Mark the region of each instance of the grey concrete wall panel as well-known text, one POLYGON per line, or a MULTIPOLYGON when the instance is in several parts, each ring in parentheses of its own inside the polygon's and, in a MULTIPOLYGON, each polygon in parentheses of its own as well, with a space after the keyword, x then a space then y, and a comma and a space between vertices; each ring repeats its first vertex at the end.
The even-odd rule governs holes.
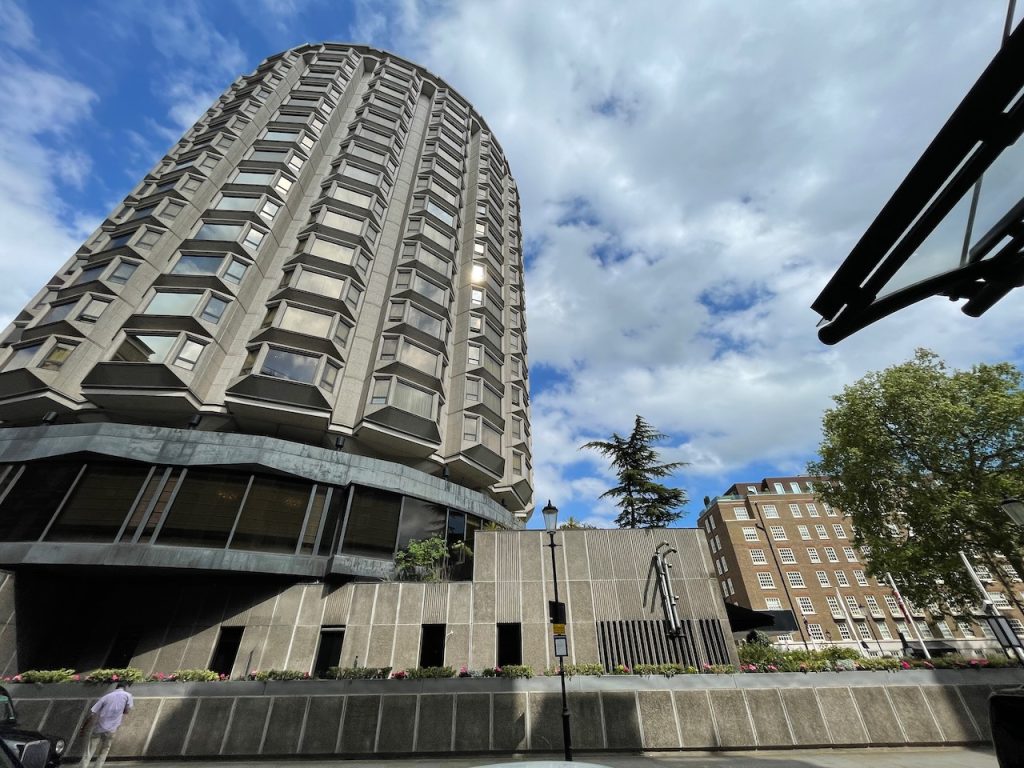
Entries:
POLYGON ((639 691, 637 695, 642 731, 644 749, 678 749, 681 745, 671 691, 639 691))
MULTIPOLYGON (((553 637, 550 624, 531 623, 522 625, 522 641, 523 659, 532 661, 539 660, 544 662, 534 671, 541 672, 541 667, 547 668, 556 664, 558 660, 553 657, 553 637)), ((573 658, 574 650, 574 644, 569 649, 571 658, 573 658)))
MULTIPOLYGON (((447 613, 441 613, 442 617, 447 616, 436 623, 462 624, 471 624, 473 592, 473 587, 471 583, 453 583, 448 585, 445 594, 447 613)), ((440 587, 446 585, 430 585, 440 587)))
POLYGON ((587 580, 591 578, 586 542, 586 536, 584 531, 563 531, 561 538, 564 549, 567 568, 565 575, 569 580, 587 580))
POLYGON ((750 719, 742 690, 710 690, 709 696, 717 729, 720 745, 727 748, 756 744, 755 736, 750 719))
POLYGON ((280 593, 273 609, 271 623, 290 626, 296 624, 304 590, 303 586, 294 586, 280 593))
POLYGON ((345 698, 341 696, 310 696, 305 725, 299 753, 307 755, 326 755, 335 753, 340 735, 345 698))
POLYGON ((262 648, 262 653, 259 664, 259 669, 281 669, 285 667, 293 635, 293 626, 272 625, 267 628, 266 638, 262 648))
POLYGON ((978 741, 981 737, 978 729, 966 708, 955 687, 929 686, 925 694, 928 706, 935 718, 946 743, 968 743, 978 741))
POLYGON ((398 612, 397 623, 401 625, 418 625, 422 623, 441 623, 433 621, 424 621, 424 607, 426 592, 424 585, 414 584, 402 584, 398 612))
MULTIPOLYGON (((474 582, 494 582, 496 572, 496 536, 482 536, 475 540, 474 545, 473 578, 474 582)), ((501 578, 509 578, 504 573, 501 578)))
MULTIPOLYGON (((234 699, 206 697, 198 700, 198 708, 184 754, 190 756, 205 756, 218 755, 219 753, 231 720, 234 699)), ((149 702, 153 700, 138 700, 149 702)))
POLYGON ((474 623, 495 623, 495 600, 496 588, 494 582, 473 583, 473 617, 472 619, 474 623))
POLYGON ((780 693, 795 741, 796 746, 830 745, 831 740, 814 688, 797 688, 795 689, 780 689, 780 693))
POLYGON ((458 752, 473 752, 480 751, 482 745, 490 746, 491 715, 492 707, 490 694, 461 694, 455 697, 455 721, 453 751, 458 752))
POLYGON ((992 691, 992 687, 988 685, 959 685, 957 689, 965 703, 966 707, 982 737, 987 741, 991 741, 991 725, 989 715, 988 698, 992 691))
POLYGON ((306 671, 312 668, 319 637, 319 626, 306 626, 295 626, 285 666, 288 669, 306 671))
POLYGON ((348 619, 348 623, 352 625, 369 625, 372 620, 374 606, 376 599, 376 593, 377 585, 369 584, 357 584, 352 586, 353 592, 351 606, 348 619))
POLYGON ((869 739, 873 744, 882 745, 890 744, 895 745, 906 743, 906 738, 884 687, 856 687, 851 690, 863 721, 868 731, 869 739))
POLYGON ((262 749, 262 754, 275 756, 294 755, 297 751, 309 697, 301 696, 301 691, 297 690, 294 696, 277 696, 273 698, 262 749))
MULTIPOLYGON (((87 709, 95 703, 95 699, 72 698, 63 700, 55 700, 47 713, 43 727, 46 733, 62 736, 66 739, 68 745, 67 756, 76 756, 81 755, 81 744, 83 740, 78 737, 78 731, 87 714, 87 709)), ((21 698, 21 691, 12 691, 12 695, 17 699, 21 698)), ((18 704, 19 712, 22 707, 18 704)))
POLYGON ((942 742, 943 736, 925 700, 922 690, 918 687, 893 686, 885 689, 893 706, 906 739, 908 743, 922 744, 942 742))
POLYGON ((230 726, 221 749, 224 756, 242 756, 258 754, 264 737, 271 701, 270 697, 240 697, 236 699, 230 726))
POLYGON ((418 697, 414 695, 390 695, 381 697, 379 730, 375 752, 382 754, 394 754, 413 752, 416 732, 415 724, 416 720, 418 697))
POLYGON ((572 608, 570 619, 573 623, 594 622, 595 617, 593 593, 590 581, 569 581, 568 585, 569 601, 572 608))
MULTIPOLYGON (((572 732, 572 743, 574 748, 582 750, 599 750, 605 748, 605 729, 603 725, 601 694, 597 692, 573 693, 568 699, 572 732)), ((557 720, 560 728, 561 718, 561 706, 557 720)))
POLYGON ((777 746, 791 746, 794 741, 787 722, 786 712, 778 690, 772 689, 752 689, 744 692, 758 747, 777 746))
POLYGON ((712 715, 708 691, 696 690, 692 691, 674 691, 673 695, 683 747, 691 749, 711 749, 719 746, 714 717, 712 715))
POLYGON ((820 688, 816 689, 821 708, 827 717, 827 726, 831 736, 832 745, 836 746, 865 744, 870 740, 859 714, 852 694, 849 688, 838 687, 836 688, 820 688), (832 717, 831 713, 845 713, 839 717, 832 717))
MULTIPOLYGON (((395 634, 393 651, 389 664, 396 670, 415 668, 419 666, 419 658, 421 631, 420 625, 413 626, 399 626, 395 634)), ((451 644, 451 637, 446 645, 446 653, 451 644)), ((368 663, 369 667, 373 665, 368 663)))
MULTIPOLYGON (((163 701, 155 720, 146 751, 147 757, 170 757, 182 755, 186 738, 196 711, 197 701, 189 699, 168 699, 163 701)), ((257 747, 263 734, 264 722, 262 718, 258 723, 254 723, 252 729, 257 747)), ((237 724, 233 724, 233 728, 238 728, 237 724)))
POLYGON ((395 641, 396 629, 394 625, 373 625, 370 630, 369 648, 366 657, 365 666, 380 667, 391 665, 395 641))
POLYGON ((561 751, 563 747, 562 724, 561 714, 562 710, 560 695, 555 693, 542 693, 532 692, 528 695, 529 739, 529 748, 533 751, 545 751, 550 752, 561 751))
POLYGON ((605 692, 601 694, 607 749, 640 749, 642 745, 642 739, 635 693, 630 692, 605 692))
POLYGON ((348 697, 345 707, 339 750, 340 754, 368 754, 374 752, 382 697, 375 695, 354 695, 348 697))
POLYGON ((520 591, 522 606, 522 623, 548 622, 547 603, 543 584, 539 581, 524 580, 520 584, 520 591))
POLYGON ((385 624, 396 624, 400 585, 397 583, 378 585, 373 614, 373 623, 378 625, 385 624))
POLYGON ((218 625, 202 628, 189 638, 183 655, 181 669, 205 669, 210 661, 220 630, 218 625))
POLYGON ((470 647, 471 651, 470 666, 474 669, 482 669, 496 666, 496 625, 492 624, 471 624, 472 639, 470 647))
POLYGON ((546 550, 542 548, 542 542, 540 537, 528 536, 518 536, 520 567, 524 581, 537 581, 542 580, 542 566, 543 556, 548 554, 546 550))
POLYGON ((492 696, 492 735, 491 750, 498 752, 516 752, 528 748, 527 721, 529 714, 527 697, 526 693, 497 693, 492 696))
POLYGON ((319 626, 325 609, 325 598, 328 590, 326 585, 303 585, 302 590, 302 597, 297 621, 298 625, 314 625, 319 626))
POLYGON ((419 713, 415 748, 417 752, 438 753, 446 753, 450 751, 452 742, 455 704, 455 694, 428 694, 419 697, 419 713))
MULTIPOLYGON (((16 698, 16 709, 19 726, 28 729, 41 730, 52 703, 50 700, 21 700, 17 695, 17 689, 12 693, 16 698)), ((54 732, 54 735, 63 736, 66 734, 54 732)))

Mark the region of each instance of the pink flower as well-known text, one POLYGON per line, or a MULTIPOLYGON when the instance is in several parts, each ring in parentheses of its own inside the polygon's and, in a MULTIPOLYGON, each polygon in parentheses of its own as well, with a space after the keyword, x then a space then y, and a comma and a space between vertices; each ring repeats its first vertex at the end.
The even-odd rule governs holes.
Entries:
POLYGON ((926 668, 927 669, 935 669, 934 665, 928 661, 924 661, 923 663, 922 661, 922 666, 926 668))
POLYGON ((901 660, 900 665, 902 669, 907 670, 911 668, 911 665, 905 660, 901 660))
POLYGON ((119 676, 115 673, 111 675, 111 680, 114 681, 119 681, 119 676))
POLYGON ((21 682, 22 678, 20 674, 16 674, 12 679, 13 682, 21 682))

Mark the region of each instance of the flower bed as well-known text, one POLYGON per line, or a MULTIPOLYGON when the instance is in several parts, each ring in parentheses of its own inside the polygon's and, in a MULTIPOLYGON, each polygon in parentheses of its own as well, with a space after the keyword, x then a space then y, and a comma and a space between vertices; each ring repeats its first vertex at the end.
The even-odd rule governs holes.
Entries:
MULTIPOLYGON (((598 663, 565 664, 566 677, 614 675, 662 676, 708 674, 750 674, 873 671, 898 672, 905 670, 999 669, 1017 666, 1015 661, 1005 656, 992 655, 982 658, 970 658, 954 654, 926 660, 889 657, 863 657, 851 649, 833 648, 822 651, 781 650, 768 646, 740 645, 740 665, 705 665, 701 668, 676 664, 638 664, 633 667, 618 665, 608 672, 598 663)), ((48 683, 80 682, 97 684, 149 682, 216 682, 229 680, 228 676, 204 669, 183 669, 168 673, 158 672, 147 676, 138 668, 118 668, 79 673, 72 669, 32 670, 0 678, 3 683, 48 683)), ((532 667, 524 665, 507 665, 475 671, 463 666, 456 671, 453 667, 435 667, 394 670, 390 667, 330 667, 320 679, 338 680, 403 679, 415 680, 461 678, 486 678, 529 679, 535 675, 532 667)), ((250 671, 245 679, 256 681, 298 681, 314 679, 307 671, 269 669, 250 671)), ((544 677, 559 675, 558 666, 543 670, 544 677)))

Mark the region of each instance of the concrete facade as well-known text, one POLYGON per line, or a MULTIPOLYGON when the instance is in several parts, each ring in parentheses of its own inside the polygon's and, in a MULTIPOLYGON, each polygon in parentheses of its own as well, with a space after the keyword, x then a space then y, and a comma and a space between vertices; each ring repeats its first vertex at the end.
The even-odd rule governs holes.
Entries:
MULTIPOLYGON (((560 695, 555 677, 529 680, 336 681, 279 683, 153 684, 135 686, 136 708, 118 734, 112 756, 166 758, 174 757, 339 756, 470 753, 560 752, 560 695)), ((1024 682, 1020 670, 938 672, 744 675, 689 675, 669 679, 640 677, 573 678, 567 682, 575 748, 583 751, 704 750, 982 744, 990 740, 986 698, 993 689, 1024 682)), ((23 723, 52 733, 73 734, 99 691, 71 684, 13 687, 23 723)), ((82 745, 72 741, 68 754, 77 756, 82 745)))
MULTIPOLYGON (((439 662, 456 668, 485 669, 502 662, 527 664, 539 673, 555 665, 547 605, 554 598, 548 537, 540 531, 482 531, 476 534, 473 581, 432 583, 301 580, 275 575, 249 575, 182 572, 172 580, 140 572, 126 585, 116 569, 105 579, 96 576, 70 581, 63 575, 29 570, 0 583, 0 615, 8 620, 0 629, 0 662, 8 675, 28 668, 19 650, 14 583, 23 597, 45 596, 59 590, 67 607, 52 618, 28 612, 35 634, 22 627, 20 646, 74 634, 75 645, 60 645, 56 665, 86 670, 103 666, 122 637, 134 632, 131 656, 124 663, 152 673, 209 667, 225 633, 239 632, 238 646, 227 672, 236 680, 256 669, 285 669, 314 673, 318 651, 334 632, 344 636, 332 665, 419 668, 429 626, 440 632, 439 662), (97 622, 91 618, 91 595, 98 591, 114 604, 131 607, 97 622)), ((566 603, 569 662, 633 666, 638 663, 733 664, 737 659, 723 606, 709 571, 710 563, 698 529, 616 531, 566 531, 558 533, 559 598, 566 603), (686 633, 679 640, 666 636, 663 604, 650 566, 653 550, 663 539, 673 544, 671 584, 686 633)))

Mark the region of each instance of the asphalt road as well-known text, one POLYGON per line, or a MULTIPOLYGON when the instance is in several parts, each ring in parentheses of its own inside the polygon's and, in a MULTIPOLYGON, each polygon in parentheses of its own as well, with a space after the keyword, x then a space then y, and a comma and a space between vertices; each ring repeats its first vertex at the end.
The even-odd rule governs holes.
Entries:
MULTIPOLYGON (((978 748, 937 747, 933 748, 877 748, 805 750, 780 750, 725 752, 671 752, 636 754, 580 753, 574 755, 576 768, 584 768, 584 762, 614 768, 997 768, 997 762, 991 750, 978 748)), ((553 768, 561 765, 561 754, 544 756, 486 756, 480 757, 335 760, 313 759, 268 759, 201 761, 193 760, 107 761, 114 768, 139 768, 146 767, 173 768, 338 768, 365 766, 372 768, 474 768, 508 762, 520 763, 525 768, 553 768)))

